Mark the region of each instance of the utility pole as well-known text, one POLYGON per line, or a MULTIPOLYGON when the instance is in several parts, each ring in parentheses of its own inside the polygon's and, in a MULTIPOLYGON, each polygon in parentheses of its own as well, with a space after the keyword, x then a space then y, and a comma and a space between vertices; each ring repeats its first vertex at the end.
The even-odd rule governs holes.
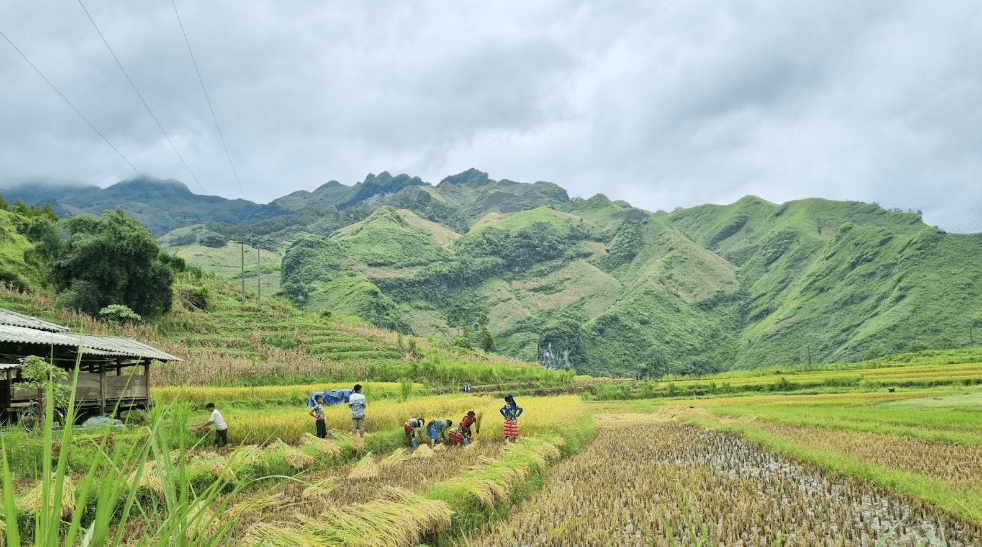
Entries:
POLYGON ((241 295, 241 300, 244 305, 245 301, 245 289, 244 266, 244 240, 240 242, 241 248, 241 286, 242 290, 241 295))
POLYGON ((257 247, 257 307, 261 305, 261 250, 257 247))

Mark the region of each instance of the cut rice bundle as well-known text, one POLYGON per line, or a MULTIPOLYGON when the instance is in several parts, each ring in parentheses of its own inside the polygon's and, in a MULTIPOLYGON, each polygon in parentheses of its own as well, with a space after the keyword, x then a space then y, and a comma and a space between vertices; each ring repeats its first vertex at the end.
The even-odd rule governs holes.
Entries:
POLYGON ((379 466, 382 468, 396 467, 405 462, 409 457, 406 453, 405 449, 397 450, 379 462, 379 466))
POLYGON ((192 461, 189 467, 205 469, 216 477, 233 484, 237 483, 237 476, 224 457, 218 454, 205 452, 192 461))
POLYGON ((332 493, 336 487, 335 478, 328 478, 311 485, 304 489, 301 494, 302 499, 310 503, 329 504, 333 504, 333 497, 332 493))
MULTIPOLYGON (((165 495, 162 481, 155 461, 148 461, 145 464, 139 480, 138 486, 148 488, 157 499, 163 499, 165 495)), ((132 486, 136 478, 136 471, 132 471, 128 476, 127 483, 132 486)))
POLYGON ((297 448, 290 446, 278 439, 275 444, 275 449, 281 452, 284 456, 288 464, 297 469, 310 468, 314 463, 314 459, 297 448))
POLYGON ((299 517, 302 523, 301 530, 304 536, 321 538, 322 544, 335 543, 352 546, 413 547, 428 533, 442 533, 451 527, 453 511, 447 502, 440 500, 429 500, 402 489, 386 487, 383 499, 365 503, 332 508, 317 518, 299 517))
POLYGON ((371 452, 368 452, 354 467, 348 476, 348 480, 367 479, 371 479, 378 478, 379 474, 379 468, 373 461, 371 452))
POLYGON ((409 458, 412 459, 429 459, 434 457, 434 453, 432 449, 427 445, 423 444, 418 447, 409 458))
MULTIPOLYGON (((64 519, 70 518, 74 512, 76 501, 76 486, 74 481, 70 477, 64 476, 61 503, 61 518, 64 519)), ((18 500, 17 505, 24 510, 38 512, 42 506, 43 486, 40 481, 32 490, 25 494, 18 500)), ((54 504, 54 482, 52 482, 49 494, 49 506, 54 504)))
POLYGON ((302 436, 302 444, 306 447, 311 447, 330 456, 335 458, 341 455, 341 448, 336 444, 326 439, 322 439, 312 435, 308 432, 302 436))

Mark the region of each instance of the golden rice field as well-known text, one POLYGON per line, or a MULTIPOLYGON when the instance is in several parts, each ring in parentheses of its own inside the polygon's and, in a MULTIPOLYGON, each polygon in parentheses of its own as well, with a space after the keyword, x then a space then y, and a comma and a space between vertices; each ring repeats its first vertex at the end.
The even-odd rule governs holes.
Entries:
MULTIPOLYGON (((452 419, 456 424, 471 409, 481 417, 481 438, 503 440, 502 418, 498 412, 504 401, 486 396, 458 395, 425 397, 402 402, 393 400, 371 401, 366 409, 366 432, 370 433, 400 427, 411 417, 423 417, 428 421, 435 418, 452 419)), ((265 442, 276 438, 291 442, 314 430, 314 420, 309 415, 307 406, 298 406, 294 408, 253 410, 237 409, 222 412, 228 426, 230 442, 265 442)), ((577 395, 519 398, 517 403, 525 409, 519 423, 522 435, 534 436, 553 429, 575 423, 585 410, 585 405, 577 395)), ((351 429, 350 412, 345 404, 325 408, 325 419, 328 429, 344 431, 351 429)), ((201 423, 207 419, 207 414, 203 412, 191 417, 189 424, 201 423)))
MULTIPOLYGON (((285 400, 292 399, 306 401, 311 393, 336 389, 352 389, 353 383, 327 383, 279 386, 229 387, 205 386, 162 386, 153 388, 153 397, 165 403, 176 402, 199 402, 243 400, 285 400)), ((388 396, 393 396, 401 391, 401 384, 397 382, 362 382, 366 394, 383 393, 388 396)), ((415 390, 422 389, 422 384, 412 384, 415 390)))
POLYGON ((791 461, 756 448, 737 435, 700 428, 650 415, 599 415, 596 439, 576 456, 559 464, 551 474, 551 480, 537 495, 511 509, 505 522, 471 538, 469 546, 543 545, 548 546, 578 546, 597 545, 626 546, 667 545, 672 537, 689 546, 708 537, 708 544, 728 547, 785 545, 792 546, 872 546, 893 530, 885 546, 942 545, 942 533, 951 547, 982 545, 982 524, 946 514, 917 499, 900 496, 855 479, 832 475, 813 465, 791 461))
MULTIPOLYGON (((982 376, 982 363, 963 363, 965 364, 896 365, 850 370, 839 370, 781 374, 770 376, 719 377, 713 378, 678 380, 671 381, 678 387, 689 386, 707 386, 713 383, 720 385, 725 382, 733 387, 772 383, 782 378, 794 384, 820 385, 828 381, 834 384, 846 381, 859 382, 866 381, 884 384, 933 380, 948 383, 955 380, 976 380, 982 376)), ((659 382, 659 387, 666 387, 670 382, 659 382)))

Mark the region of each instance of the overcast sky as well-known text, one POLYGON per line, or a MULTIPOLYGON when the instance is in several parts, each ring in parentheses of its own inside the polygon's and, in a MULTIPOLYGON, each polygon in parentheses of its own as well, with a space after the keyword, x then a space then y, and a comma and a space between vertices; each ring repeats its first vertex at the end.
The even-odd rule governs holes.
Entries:
MULTIPOLYGON (((235 180, 170 0, 82 2, 198 180, 192 177, 141 103, 77 1, 0 1, 0 29, 117 149, 145 175, 183 180, 193 192, 266 202, 299 189, 311 190, 332 179, 352 185, 371 172, 409 173, 432 183, 474 166, 496 179, 556 182, 574 196, 606 195, 651 210, 730 202, 750 193, 775 202, 810 197, 875 201, 884 206, 924 211, 924 221, 951 231, 982 231, 982 2, 838 1, 553 0, 534 2, 388 2, 175 0, 240 182, 235 180)), ((66 104, 5 40, 0 40, 0 182, 36 178, 107 185, 139 175, 66 104)))

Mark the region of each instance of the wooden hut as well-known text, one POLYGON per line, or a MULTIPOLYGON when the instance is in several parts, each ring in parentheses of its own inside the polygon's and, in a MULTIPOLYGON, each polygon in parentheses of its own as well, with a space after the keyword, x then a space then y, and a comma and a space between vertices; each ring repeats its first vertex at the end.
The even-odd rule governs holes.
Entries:
POLYGON ((79 416, 104 415, 108 412, 147 408, 152 404, 149 386, 149 370, 152 362, 183 361, 176 357, 137 341, 123 337, 77 334, 66 327, 0 308, 0 408, 5 414, 1 417, 9 421, 39 398, 39 392, 20 388, 24 381, 20 373, 20 360, 35 354, 69 372, 69 382, 78 362, 79 373, 76 391, 76 406, 79 416))

